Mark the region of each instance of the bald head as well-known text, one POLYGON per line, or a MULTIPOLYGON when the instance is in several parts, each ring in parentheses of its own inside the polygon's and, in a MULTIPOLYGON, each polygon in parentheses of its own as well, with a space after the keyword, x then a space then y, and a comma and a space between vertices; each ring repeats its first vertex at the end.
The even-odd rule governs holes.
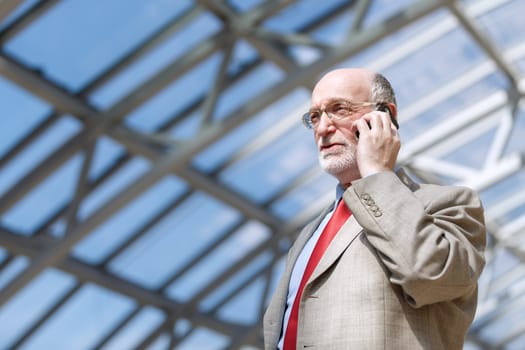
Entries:
POLYGON ((381 74, 365 68, 343 68, 330 71, 323 76, 315 86, 312 92, 311 103, 312 107, 318 107, 331 100, 338 99, 348 100, 354 102, 375 102, 382 105, 388 105, 395 127, 400 128, 397 119, 397 105, 395 93, 389 81, 381 74))
POLYGON ((371 88, 373 79, 376 73, 367 69, 355 68, 345 68, 343 69, 337 69, 329 72, 322 77, 316 85, 312 93, 312 105, 319 105, 329 99, 339 98, 346 99, 353 101, 368 101, 371 93, 371 88))

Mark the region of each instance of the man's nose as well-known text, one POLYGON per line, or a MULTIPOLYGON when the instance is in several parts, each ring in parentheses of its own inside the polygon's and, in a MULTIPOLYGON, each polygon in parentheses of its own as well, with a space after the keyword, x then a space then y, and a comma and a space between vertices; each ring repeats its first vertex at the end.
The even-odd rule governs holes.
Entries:
POLYGON ((317 127, 317 132, 320 134, 324 134, 331 131, 331 130, 335 128, 335 126, 332 119, 331 119, 326 111, 322 111, 320 116, 319 123, 317 127))

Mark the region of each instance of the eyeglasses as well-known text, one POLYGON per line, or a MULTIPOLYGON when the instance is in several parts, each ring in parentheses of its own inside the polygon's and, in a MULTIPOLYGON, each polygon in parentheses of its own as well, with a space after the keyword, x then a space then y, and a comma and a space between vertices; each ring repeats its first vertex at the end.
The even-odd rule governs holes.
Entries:
POLYGON ((373 102, 353 102, 346 100, 341 99, 333 101, 326 105, 324 109, 317 108, 311 109, 302 116, 302 121, 306 128, 311 129, 317 128, 320 122, 322 115, 325 111, 327 115, 332 121, 337 120, 342 120, 347 118, 356 113, 360 107, 372 106, 376 106, 381 103, 373 102))

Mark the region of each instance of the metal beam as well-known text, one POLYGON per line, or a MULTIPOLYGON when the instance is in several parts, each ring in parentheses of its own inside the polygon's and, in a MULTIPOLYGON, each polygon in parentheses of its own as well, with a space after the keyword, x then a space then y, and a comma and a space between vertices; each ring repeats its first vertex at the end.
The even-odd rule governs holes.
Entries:
MULTIPOLYGON (((55 5, 59 0, 40 0, 31 8, 24 14, 8 27, 3 30, 0 34, 0 44, 3 44, 15 36, 26 28, 31 24, 55 5)), ((14 9, 13 6, 17 6, 16 2, 17 3, 21 3, 23 1, 15 0, 3 0, 0 4, 0 9, 5 5, 5 9, 4 16, 10 11, 14 9)), ((0 16, 0 21, 4 19, 0 16)))
POLYGON ((518 75, 510 65, 506 62, 504 58, 499 52, 499 51, 489 39, 468 16, 466 12, 460 6, 455 0, 447 0, 446 5, 458 20, 464 28, 487 54, 491 59, 504 74, 514 90, 518 90, 518 75))
POLYGON ((22 0, 1 0, 0 3, 0 22, 2 22, 24 1, 22 0))
MULTIPOLYGON (((79 283, 93 283, 131 298, 141 305, 149 305, 160 309, 169 314, 184 318, 191 318, 196 324, 228 334, 237 330, 240 325, 216 319, 212 314, 200 312, 198 309, 192 309, 188 304, 181 304, 171 299, 167 298, 164 294, 146 289, 109 273, 105 270, 99 269, 81 262, 71 257, 66 257, 52 265, 62 270, 77 277, 79 283)), ((55 242, 47 239, 40 238, 28 238, 8 233, 6 230, 0 230, 0 245, 17 254, 22 254, 34 260, 38 259, 39 255, 42 250, 48 250, 53 246, 55 242)))

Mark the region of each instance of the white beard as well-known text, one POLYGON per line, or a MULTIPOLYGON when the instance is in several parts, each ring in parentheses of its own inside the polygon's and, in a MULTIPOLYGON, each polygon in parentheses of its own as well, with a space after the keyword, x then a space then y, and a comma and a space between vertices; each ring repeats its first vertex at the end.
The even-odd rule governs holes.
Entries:
POLYGON ((356 153, 356 146, 352 144, 348 144, 342 148, 335 151, 328 151, 322 152, 318 154, 319 163, 323 170, 332 175, 338 177, 344 173, 357 169, 357 164, 355 155, 356 153))

